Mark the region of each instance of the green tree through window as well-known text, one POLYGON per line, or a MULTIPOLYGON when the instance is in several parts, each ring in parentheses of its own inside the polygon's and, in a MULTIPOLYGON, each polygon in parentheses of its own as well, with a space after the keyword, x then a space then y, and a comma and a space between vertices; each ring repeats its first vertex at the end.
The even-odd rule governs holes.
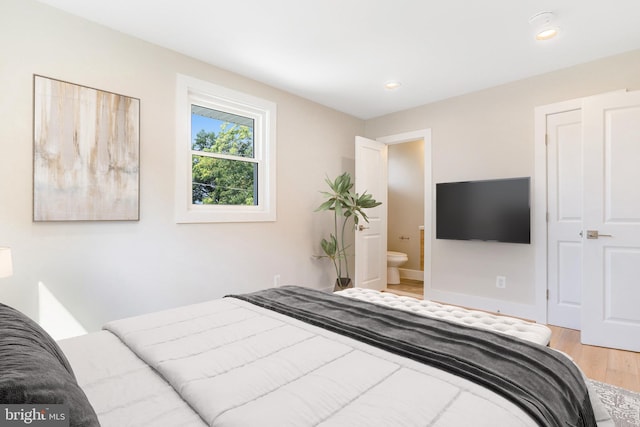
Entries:
POLYGON ((192 106, 192 134, 198 129, 193 127, 204 118, 208 128, 219 126, 219 131, 204 129, 198 130, 192 141, 192 204, 227 205, 258 205, 257 188, 258 165, 254 159, 254 149, 253 120, 196 106, 192 106), (221 121, 230 117, 231 121, 221 121), (196 114, 194 110, 200 113, 196 114))

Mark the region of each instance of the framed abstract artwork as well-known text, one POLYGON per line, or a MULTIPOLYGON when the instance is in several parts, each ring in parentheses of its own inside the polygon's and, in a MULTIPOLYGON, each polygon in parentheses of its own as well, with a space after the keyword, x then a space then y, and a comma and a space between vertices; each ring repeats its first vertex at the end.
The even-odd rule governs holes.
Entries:
POLYGON ((33 221, 88 221, 139 220, 139 194, 140 144, 139 129, 140 99, 130 97, 41 76, 34 74, 34 142, 33 221))

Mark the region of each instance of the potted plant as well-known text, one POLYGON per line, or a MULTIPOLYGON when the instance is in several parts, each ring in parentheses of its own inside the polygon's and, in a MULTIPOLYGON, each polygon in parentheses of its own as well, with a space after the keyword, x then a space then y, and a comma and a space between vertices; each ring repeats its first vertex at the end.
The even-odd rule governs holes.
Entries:
POLYGON ((333 263, 336 271, 336 280, 335 289, 343 289, 352 286, 349 270, 345 241, 345 230, 355 230, 361 220, 369 222, 368 218, 364 210, 375 207, 381 204, 365 191, 362 195, 352 192, 353 185, 350 174, 345 172, 332 181, 327 176, 325 180, 331 191, 322 191, 323 195, 327 200, 318 207, 315 211, 333 211, 334 219, 334 231, 330 235, 328 240, 323 238, 321 242, 321 246, 324 253, 333 263), (354 226, 347 229, 347 224, 352 220, 354 226))

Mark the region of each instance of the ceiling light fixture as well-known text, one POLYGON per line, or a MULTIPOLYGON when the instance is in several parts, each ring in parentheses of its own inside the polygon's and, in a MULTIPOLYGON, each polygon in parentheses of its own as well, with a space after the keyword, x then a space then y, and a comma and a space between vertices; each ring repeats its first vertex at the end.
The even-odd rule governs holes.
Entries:
POLYGON ((389 90, 393 90, 397 89, 403 85, 398 81, 392 80, 389 81, 387 81, 384 85, 385 89, 389 90))
POLYGON ((536 14, 532 16, 529 20, 530 25, 534 28, 536 40, 548 40, 553 38, 558 35, 559 29, 554 23, 555 17, 552 12, 545 11, 536 14))

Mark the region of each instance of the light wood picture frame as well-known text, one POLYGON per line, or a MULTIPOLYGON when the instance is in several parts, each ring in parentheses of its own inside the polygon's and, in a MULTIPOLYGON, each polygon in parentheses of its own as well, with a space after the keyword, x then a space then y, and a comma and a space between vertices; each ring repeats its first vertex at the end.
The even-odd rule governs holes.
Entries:
POLYGON ((96 89, 34 74, 34 108, 33 221, 92 221, 139 220, 140 140, 139 131, 140 103, 139 99, 96 89))

